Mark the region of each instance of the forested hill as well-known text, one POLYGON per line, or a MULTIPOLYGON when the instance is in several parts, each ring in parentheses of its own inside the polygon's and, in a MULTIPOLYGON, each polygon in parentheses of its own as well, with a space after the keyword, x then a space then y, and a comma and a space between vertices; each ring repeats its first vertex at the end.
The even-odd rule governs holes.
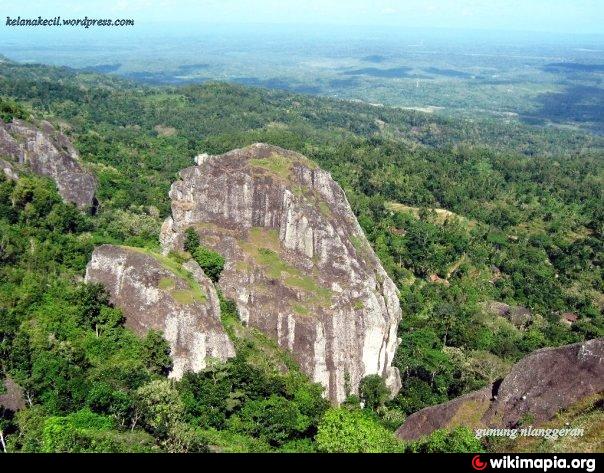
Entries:
POLYGON ((79 72, 68 68, 15 63, 0 57, 0 85, 2 94, 29 101, 33 106, 65 118, 86 114, 87 121, 106 122, 116 125, 155 126, 160 116, 167 126, 177 127, 181 133, 197 138, 252 130, 265 127, 273 121, 296 128, 291 131, 311 133, 303 125, 366 136, 377 136, 414 144, 418 143, 434 146, 446 146, 463 142, 478 145, 488 145, 491 149, 510 150, 529 155, 553 155, 571 150, 577 151, 602 147, 604 139, 578 131, 527 126, 504 119, 482 120, 451 120, 431 114, 352 101, 293 94, 281 91, 210 82, 202 85, 157 88, 142 85, 113 76, 79 72))
MULTIPOLYGON (((98 182, 96 215, 85 215, 62 203, 52 182, 25 173, 17 183, 0 178, 0 368, 32 393, 31 407, 2 424, 16 450, 75 449, 42 430, 95 439, 107 448, 190 449, 219 445, 222 450, 335 450, 329 432, 344 429, 338 422, 370 428, 382 449, 391 449, 390 434, 407 414, 487 385, 506 374, 512 364, 535 349, 603 336, 604 166, 602 136, 495 121, 449 120, 418 112, 218 83, 172 88, 146 87, 107 76, 76 73, 68 69, 0 62, 1 119, 8 122, 15 117, 35 122, 44 118, 68 135, 98 182), (169 211, 168 190, 175 177, 198 153, 218 154, 260 141, 303 153, 330 172, 343 189, 372 246, 400 291, 403 320, 398 330, 402 342, 393 361, 401 373, 403 388, 392 402, 365 393, 368 409, 358 410, 358 399, 350 399, 350 411, 327 411, 315 386, 297 376, 266 374, 249 360, 259 357, 250 341, 245 356, 174 386, 164 382, 167 359, 155 334, 141 341, 122 326, 119 312, 107 306, 107 299, 94 288, 80 283, 94 246, 106 242, 157 251, 160 224, 169 211), (139 410, 159 402, 152 394, 159 391, 189 437, 174 439, 167 430, 175 426, 144 424, 139 410), (262 417, 266 411, 283 413, 279 420, 262 417), (90 314, 105 328, 96 332, 90 314)), ((439 448, 477 448, 463 443, 439 448)), ((232 316, 232 306, 223 300, 224 312, 232 316)))

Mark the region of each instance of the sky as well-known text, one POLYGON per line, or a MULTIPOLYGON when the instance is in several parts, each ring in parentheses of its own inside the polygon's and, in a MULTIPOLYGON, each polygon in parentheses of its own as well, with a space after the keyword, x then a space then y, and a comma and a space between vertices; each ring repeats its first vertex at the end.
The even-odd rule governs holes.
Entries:
POLYGON ((65 18, 133 18, 137 26, 158 22, 168 25, 189 22, 220 24, 242 23, 339 25, 343 27, 350 26, 482 29, 551 32, 570 34, 604 34, 604 0, 170 0, 89 0, 85 2, 72 0, 29 0, 25 2, 16 2, 12 0, 0 0, 0 19, 7 16, 27 18, 41 16, 46 17, 61 16, 65 18))

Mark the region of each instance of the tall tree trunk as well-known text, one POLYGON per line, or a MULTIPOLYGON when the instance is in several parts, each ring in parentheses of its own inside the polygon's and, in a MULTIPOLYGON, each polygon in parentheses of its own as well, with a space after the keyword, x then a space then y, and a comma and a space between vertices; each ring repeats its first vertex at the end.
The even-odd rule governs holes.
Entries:
POLYGON ((4 438, 4 436, 2 430, 0 430, 0 444, 4 453, 7 453, 6 444, 4 438))

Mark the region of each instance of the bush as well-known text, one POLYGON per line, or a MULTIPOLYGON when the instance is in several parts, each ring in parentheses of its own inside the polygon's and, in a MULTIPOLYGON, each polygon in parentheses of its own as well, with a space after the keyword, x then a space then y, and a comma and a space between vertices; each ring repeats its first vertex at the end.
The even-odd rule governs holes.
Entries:
POLYGON ((484 449, 479 439, 477 439, 472 431, 466 427, 458 427, 450 431, 446 429, 439 429, 432 432, 429 436, 410 445, 409 450, 416 453, 466 453, 483 452, 484 449))
POLYGON ((224 267, 225 261, 223 257, 218 253, 199 245, 193 254, 194 260, 198 263, 205 273, 213 282, 217 282, 224 267))
POLYGON ((185 236, 184 249, 189 252, 204 271, 207 276, 214 282, 217 282, 224 267, 225 261, 223 257, 218 253, 203 246, 200 243, 199 235, 191 226, 185 230, 185 236))
POLYGON ((200 241, 199 236, 195 230, 191 226, 185 230, 185 234, 184 249, 190 253, 193 254, 200 245, 200 241))
POLYGON ((390 392, 381 376, 375 374, 364 377, 361 381, 359 387, 360 398, 364 403, 366 407, 375 410, 383 405, 387 400, 390 394, 390 392))
POLYGON ((274 395, 267 399, 248 401, 238 415, 232 417, 229 422, 231 429, 237 432, 244 433, 263 440, 274 446, 280 446, 307 428, 307 420, 301 414, 296 404, 280 396, 274 395))
POLYGON ((401 452, 404 445, 396 439, 393 434, 382 426, 370 415, 365 411, 342 408, 332 408, 326 412, 318 427, 318 432, 315 439, 319 451, 330 453, 378 453, 401 452))
POLYGON ((96 414, 85 409, 62 417, 55 416, 47 418, 44 422, 42 434, 42 451, 47 453, 68 452, 146 452, 154 450, 154 443, 152 438, 143 432, 120 432, 113 430, 115 426, 113 420, 105 416, 96 414))
POLYGON ((26 119, 27 117, 27 113, 23 107, 23 106, 14 101, 0 98, 0 117, 4 122, 8 123, 12 122, 13 118, 26 119))

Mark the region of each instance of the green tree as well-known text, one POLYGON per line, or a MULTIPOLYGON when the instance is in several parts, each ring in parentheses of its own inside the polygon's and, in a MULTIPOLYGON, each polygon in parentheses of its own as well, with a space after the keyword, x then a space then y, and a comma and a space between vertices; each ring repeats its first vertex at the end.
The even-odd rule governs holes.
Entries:
POLYGON ((294 438, 306 429, 309 421, 303 417, 296 404, 280 396, 273 395, 267 399, 248 401, 237 415, 232 417, 229 423, 232 430, 248 434, 265 440, 273 446, 279 446, 294 438))
POLYGON ((360 397, 366 407, 370 409, 375 410, 384 405, 384 404, 388 399, 390 392, 385 383, 382 377, 376 374, 365 376, 360 382, 359 389, 360 397))
POLYGON ((372 417, 362 410, 350 410, 346 408, 331 408, 325 414, 318 427, 318 432, 315 438, 319 451, 330 453, 384 453, 402 451, 404 445, 396 439, 393 434, 382 426, 372 417))
POLYGON ((108 308, 109 300, 109 296, 103 285, 99 283, 93 283, 89 284, 81 284, 73 294, 72 298, 73 304, 77 307, 79 321, 82 325, 93 328, 98 338, 102 328, 112 328, 117 326, 122 322, 123 318, 120 312, 114 309, 108 308))
POLYGON ((213 282, 217 282, 224 267, 225 259, 218 253, 203 246, 198 246, 193 253, 194 260, 198 263, 205 273, 213 282))
POLYGON ((14 118, 26 119, 28 115, 24 107, 20 104, 10 99, 0 97, 0 119, 7 123, 12 122, 14 118))
POLYGON ((179 394, 172 381, 165 379, 155 380, 139 388, 136 392, 136 405, 137 413, 146 429, 156 437, 163 440, 167 440, 177 424, 183 421, 185 409, 179 394))
POLYGON ((184 249, 193 255, 195 251, 200 245, 200 241, 198 233, 192 227, 188 227, 185 231, 184 249))
POLYGON ((224 428, 225 422, 230 409, 229 400, 237 391, 233 391, 233 385, 229 375, 227 364, 218 364, 214 366, 210 366, 198 373, 186 372, 178 385, 185 407, 187 422, 204 427, 224 428))
POLYGON ((164 376, 168 374, 172 368, 173 364, 170 355, 171 350, 169 344, 164 338, 161 332, 153 330, 149 330, 144 338, 142 346, 144 364, 150 372, 164 376))

